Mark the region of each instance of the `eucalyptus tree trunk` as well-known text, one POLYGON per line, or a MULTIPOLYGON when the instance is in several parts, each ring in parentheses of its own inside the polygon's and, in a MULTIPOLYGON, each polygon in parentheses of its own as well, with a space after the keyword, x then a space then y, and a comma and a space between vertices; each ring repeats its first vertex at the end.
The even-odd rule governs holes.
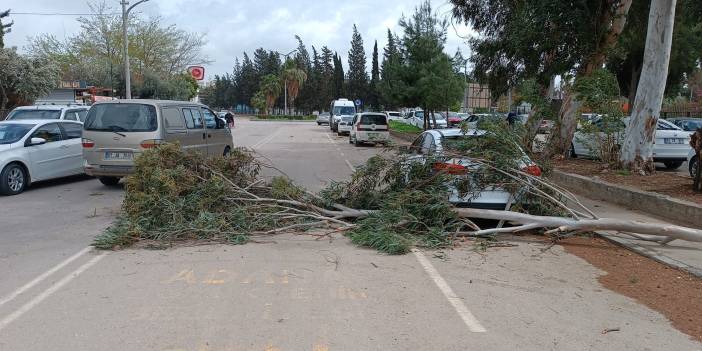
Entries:
MULTIPOLYGON (((608 31, 601 37, 596 49, 576 76, 576 80, 581 77, 590 75, 595 70, 602 67, 607 58, 607 54, 612 47, 616 44, 626 24, 628 13, 632 4, 632 0, 620 0, 614 12, 605 11, 599 20, 602 26, 609 26, 608 31)), ((563 155, 565 158, 569 156, 568 151, 573 139, 578 120, 578 116, 582 103, 578 98, 578 94, 570 89, 568 89, 562 103, 557 120, 555 134, 551 139, 550 143, 549 152, 553 155, 563 155)), ((610 0, 611 3, 617 0, 610 0)))
POLYGON ((644 54, 643 67, 632 112, 631 119, 627 127, 620 158, 624 167, 639 173, 652 173, 655 169, 652 156, 657 123, 659 117, 668 73, 674 25, 676 0, 652 0, 649 14, 647 36, 644 54))

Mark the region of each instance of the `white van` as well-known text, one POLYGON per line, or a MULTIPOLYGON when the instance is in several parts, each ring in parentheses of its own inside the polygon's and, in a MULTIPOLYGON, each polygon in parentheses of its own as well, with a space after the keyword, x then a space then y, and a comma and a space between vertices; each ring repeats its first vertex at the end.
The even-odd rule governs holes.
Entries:
POLYGON ((347 99, 340 99, 334 100, 331 102, 330 111, 329 123, 331 131, 338 132, 340 136, 341 133, 345 133, 350 131, 350 123, 354 116, 356 112, 355 106, 353 102, 347 99), (344 130, 342 131, 339 130, 339 124, 343 122, 344 124, 344 130))
POLYGON ((357 113, 351 123, 351 130, 349 134, 349 143, 359 146, 364 143, 383 144, 387 144, 389 141, 389 133, 386 113, 357 113))

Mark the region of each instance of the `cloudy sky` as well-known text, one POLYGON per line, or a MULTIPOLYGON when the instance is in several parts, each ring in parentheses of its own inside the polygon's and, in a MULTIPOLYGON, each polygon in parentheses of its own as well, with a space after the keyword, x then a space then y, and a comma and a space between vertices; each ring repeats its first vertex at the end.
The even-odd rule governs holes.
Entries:
MULTIPOLYGON (((374 40, 378 39, 379 51, 385 45, 387 28, 399 32, 398 21, 403 14, 410 15, 421 0, 358 0, 350 1, 316 0, 152 0, 138 6, 138 10, 148 15, 160 15, 168 23, 188 31, 207 34, 208 43, 203 52, 214 62, 206 67, 207 77, 231 71, 235 57, 240 57, 245 50, 249 54, 259 47, 286 53, 298 46, 293 35, 299 35, 310 51, 311 44, 318 48, 325 45, 341 54, 347 67, 346 55, 349 49, 353 23, 357 25, 363 37, 369 64, 374 40)), ((89 13, 89 9, 86 1, 46 0, 8 0, 3 0, 0 11, 10 7, 15 14, 11 17, 15 23, 10 34, 6 36, 6 46, 24 47, 27 38, 43 32, 51 33, 59 38, 69 37, 77 32, 79 28, 75 16, 57 16, 23 15, 19 13, 89 13)), ((452 54, 459 49, 467 56, 469 50, 464 38, 470 35, 470 29, 463 25, 450 25, 446 51, 452 54)), ((445 0, 432 0, 433 8, 440 14, 448 14, 452 6, 445 0)), ((118 0, 103 0, 117 12, 121 9, 118 0)))

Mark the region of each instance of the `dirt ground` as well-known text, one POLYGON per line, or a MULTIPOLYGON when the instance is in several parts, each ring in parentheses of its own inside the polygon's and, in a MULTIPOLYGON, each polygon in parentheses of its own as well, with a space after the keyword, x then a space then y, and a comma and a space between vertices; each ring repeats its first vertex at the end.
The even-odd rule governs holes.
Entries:
POLYGON ((562 171, 586 176, 595 177, 608 182, 632 187, 647 191, 654 192, 689 201, 698 203, 702 203, 702 193, 697 193, 692 190, 692 179, 683 173, 659 171, 652 175, 647 176, 643 176, 636 174, 628 174, 626 171, 610 169, 606 164, 590 160, 580 159, 569 159, 554 162, 554 167, 562 171))
POLYGON ((654 310, 658 311, 669 319, 674 327, 690 336, 694 339, 702 342, 702 280, 695 277, 685 272, 674 269, 615 245, 603 239, 595 238, 578 237, 566 239, 561 242, 566 251, 582 258, 591 264, 608 273, 598 278, 602 285, 611 290, 636 300, 654 310))

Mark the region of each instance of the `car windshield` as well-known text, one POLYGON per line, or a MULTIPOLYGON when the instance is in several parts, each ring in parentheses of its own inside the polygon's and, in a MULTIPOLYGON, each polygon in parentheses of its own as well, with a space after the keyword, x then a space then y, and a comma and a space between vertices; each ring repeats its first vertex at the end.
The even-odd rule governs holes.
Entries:
POLYGON ((157 128, 157 119, 155 107, 150 105, 129 103, 131 104, 99 104, 92 107, 86 119, 85 126, 85 130, 100 131, 125 132, 144 132, 155 131, 157 128))
POLYGON ((7 120, 40 120, 59 119, 61 114, 61 110, 13 110, 7 118, 7 120))
POLYGON ((688 120, 683 122, 682 126, 684 130, 689 131, 695 131, 700 128, 702 128, 702 120, 688 120))
POLYGON ((351 115, 355 114, 355 108, 350 106, 336 106, 333 111, 335 116, 336 115, 351 115))
POLYGON ((9 144, 14 143, 22 139, 35 125, 31 124, 25 124, 7 123, 5 124, 0 124, 0 144, 9 144))
POLYGON ((681 130, 681 128, 667 121, 663 120, 659 120, 658 122, 657 129, 660 130, 681 130))
POLYGON ((360 124, 367 125, 375 124, 376 125, 387 125, 387 121, 385 116, 381 115, 362 115, 361 119, 360 124))

